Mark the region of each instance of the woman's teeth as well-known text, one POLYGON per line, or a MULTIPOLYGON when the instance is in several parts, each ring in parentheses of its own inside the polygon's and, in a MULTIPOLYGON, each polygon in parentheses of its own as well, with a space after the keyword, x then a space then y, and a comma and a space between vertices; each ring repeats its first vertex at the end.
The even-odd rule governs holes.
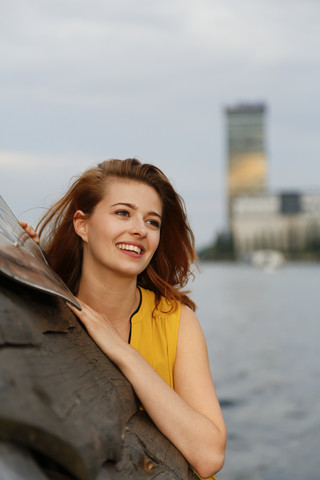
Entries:
POLYGON ((118 248, 122 250, 126 250, 134 252, 138 254, 139 254, 141 253, 141 249, 137 246, 125 244, 118 244, 117 247, 118 248))

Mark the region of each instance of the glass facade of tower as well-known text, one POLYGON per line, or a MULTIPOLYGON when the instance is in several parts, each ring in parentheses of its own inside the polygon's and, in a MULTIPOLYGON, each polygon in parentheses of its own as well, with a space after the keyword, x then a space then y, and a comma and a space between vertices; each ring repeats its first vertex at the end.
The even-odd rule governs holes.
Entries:
POLYGON ((266 108, 264 104, 255 104, 251 105, 244 105, 230 106, 226 108, 227 128, 227 160, 228 164, 227 171, 228 210, 229 214, 229 221, 231 218, 231 205, 234 197, 241 194, 256 193, 262 193, 266 191, 267 169, 267 164, 265 150, 265 118, 266 108))

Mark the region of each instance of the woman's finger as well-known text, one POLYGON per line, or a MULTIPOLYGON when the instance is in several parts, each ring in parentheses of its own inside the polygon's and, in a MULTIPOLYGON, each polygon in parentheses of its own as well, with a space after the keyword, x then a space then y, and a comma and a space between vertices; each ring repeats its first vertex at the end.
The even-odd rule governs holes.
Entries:
POLYGON ((75 297, 78 301, 81 307, 81 310, 79 310, 73 305, 68 302, 66 302, 67 305, 74 314, 84 323, 91 320, 89 319, 94 316, 89 314, 92 312, 93 314, 95 313, 89 306, 82 302, 76 297, 75 297))
POLYGON ((20 220, 19 219, 19 223, 20 225, 33 240, 37 243, 39 243, 40 239, 38 234, 35 231, 32 226, 27 224, 28 223, 20 220))
POLYGON ((80 305, 82 310, 80 311, 73 305, 68 302, 66 302, 66 303, 70 310, 74 313, 80 318, 78 314, 83 311, 83 306, 82 306, 80 301, 77 299, 80 305))
POLYGON ((24 230, 28 225, 27 223, 21 220, 18 220, 20 225, 24 230))

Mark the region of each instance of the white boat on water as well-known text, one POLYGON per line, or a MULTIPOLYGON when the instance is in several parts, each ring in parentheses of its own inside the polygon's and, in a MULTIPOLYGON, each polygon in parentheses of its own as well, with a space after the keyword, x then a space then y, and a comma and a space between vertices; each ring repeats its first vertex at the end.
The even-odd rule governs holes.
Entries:
POLYGON ((282 267, 285 262, 284 256, 281 252, 274 250, 268 249, 263 250, 257 250, 252 252, 249 256, 249 263, 255 267, 258 268, 269 271, 272 271, 282 267))

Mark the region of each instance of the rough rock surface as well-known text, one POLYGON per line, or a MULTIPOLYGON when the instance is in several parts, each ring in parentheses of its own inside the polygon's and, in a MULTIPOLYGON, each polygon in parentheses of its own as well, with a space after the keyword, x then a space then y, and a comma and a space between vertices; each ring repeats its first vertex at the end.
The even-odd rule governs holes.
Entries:
POLYGON ((60 480, 158 479, 186 480, 196 478, 183 457, 169 441, 160 433, 140 406, 131 386, 118 369, 101 351, 91 339, 83 327, 61 299, 20 284, 0 273, 0 480, 60 480))

